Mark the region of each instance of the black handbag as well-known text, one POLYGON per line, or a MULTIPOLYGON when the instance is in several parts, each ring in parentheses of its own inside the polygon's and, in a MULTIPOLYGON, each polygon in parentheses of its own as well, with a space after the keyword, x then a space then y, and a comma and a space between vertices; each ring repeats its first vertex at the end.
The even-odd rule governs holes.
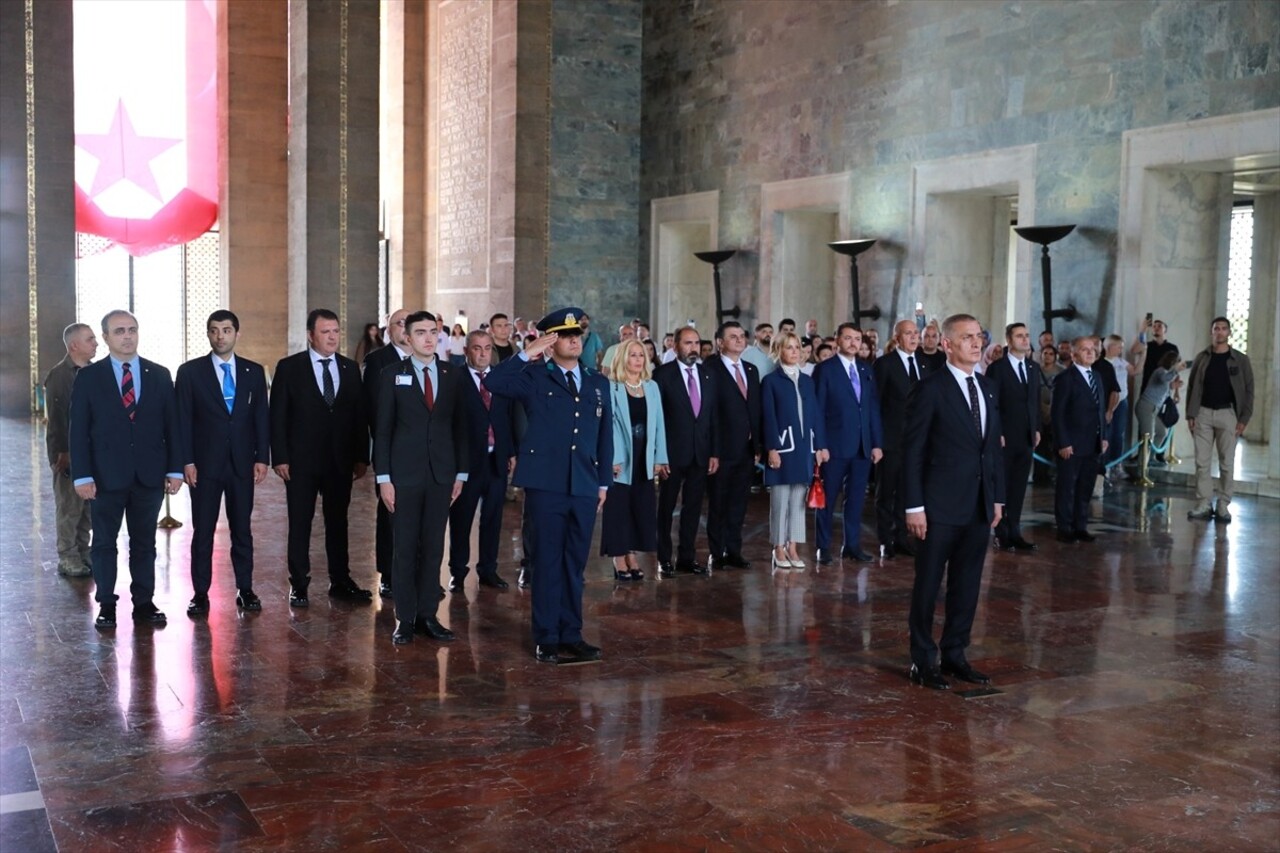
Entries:
POLYGON ((1177 406, 1172 397, 1166 397, 1163 402, 1158 412, 1158 417, 1162 424, 1167 428, 1171 428, 1176 425, 1179 420, 1179 412, 1177 406))

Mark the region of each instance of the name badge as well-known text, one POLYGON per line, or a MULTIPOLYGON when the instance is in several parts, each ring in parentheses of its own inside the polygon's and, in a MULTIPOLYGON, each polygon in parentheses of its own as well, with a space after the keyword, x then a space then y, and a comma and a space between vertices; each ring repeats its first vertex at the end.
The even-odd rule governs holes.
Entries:
POLYGON ((412 386, 413 382, 413 377, 406 374, 400 374, 395 376, 395 386, 412 386))

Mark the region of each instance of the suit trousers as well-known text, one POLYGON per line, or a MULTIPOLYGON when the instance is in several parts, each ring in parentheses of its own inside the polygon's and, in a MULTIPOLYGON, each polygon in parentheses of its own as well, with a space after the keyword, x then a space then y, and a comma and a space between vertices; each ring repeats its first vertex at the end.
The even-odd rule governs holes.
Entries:
POLYGON ((248 590, 252 588, 253 568, 253 541, 251 529, 251 516, 254 498, 254 484, 252 478, 230 474, 226 477, 217 479, 202 475, 198 477, 198 485, 190 488, 192 517, 191 574, 194 593, 207 594, 211 586, 212 572, 212 557, 215 533, 224 495, 226 499, 226 511, 231 541, 231 558, 237 590, 248 590))
POLYGON ((899 448, 885 448, 884 455, 875 467, 877 532, 880 543, 884 545, 893 545, 907 540, 907 532, 905 524, 905 506, 903 502, 903 451, 899 448))
POLYGON ((321 472, 292 473, 285 485, 288 522, 287 561, 291 585, 298 591, 307 591, 311 575, 310 543, 317 496, 322 497, 326 555, 328 563, 328 575, 331 583, 342 582, 350 578, 348 536, 348 512, 352 488, 351 473, 330 468, 321 472))
POLYGON ((152 602, 154 594, 154 572, 156 553, 156 526, 164 492, 163 487, 146 487, 136 482, 128 488, 109 491, 99 489, 94 500, 90 502, 93 532, 91 552, 93 577, 96 585, 95 600, 101 604, 112 604, 118 600, 115 590, 118 570, 117 538, 123 520, 127 528, 129 540, 130 593, 134 606, 152 602))
POLYGON ((500 472, 496 470, 498 461, 490 451, 484 466, 478 471, 471 471, 458 498, 449 509, 450 564, 451 575, 460 581, 468 575, 470 560, 470 538, 478 507, 479 515, 478 555, 476 570, 479 576, 490 577, 496 574, 507 483, 506 465, 500 472))
POLYGON ((393 528, 391 515, 387 510, 385 504, 381 501, 376 481, 373 486, 376 506, 375 531, 375 555, 376 569, 382 576, 382 582, 391 583, 393 556, 393 528))
POLYGON ((582 600, 585 570, 596 517, 598 498, 572 495, 525 487, 525 498, 531 548, 530 563, 532 570, 532 634, 535 645, 551 645, 575 643, 582 640, 582 600))
POLYGON ((452 484, 430 484, 420 487, 395 487, 395 511, 392 515, 394 550, 391 579, 396 618, 400 621, 411 623, 419 618, 435 617, 439 604, 439 581, 452 484))
POLYGON ((1074 452, 1069 459, 1058 458, 1057 480, 1055 486, 1055 514, 1058 531, 1065 533, 1082 532, 1086 530, 1089 514, 1089 506, 1099 468, 1099 456, 1097 452, 1087 453, 1074 452))
POLYGON ((1006 478, 1006 500, 1001 521, 997 531, 1002 541, 1021 537, 1021 517, 1025 501, 1028 480, 1033 460, 1032 448, 1025 446, 1006 446, 1003 450, 1003 455, 1006 478))
POLYGON ((689 465, 681 467, 672 466, 668 477, 660 482, 657 515, 657 557, 659 562, 672 562, 672 547, 671 528, 677 501, 681 501, 681 508, 676 559, 683 562, 696 562, 696 540, 701 521, 703 502, 708 481, 707 464, 695 461, 689 465))
POLYGON ((91 505, 77 494, 71 478, 65 474, 52 472, 55 507, 57 548, 60 566, 77 569, 91 564, 90 547, 90 535, 92 528, 91 505))
POLYGON ((710 493, 708 512, 707 536, 712 556, 716 558, 726 555, 740 555, 742 550, 742 533, 754 469, 754 459, 749 455, 743 458, 729 459, 721 457, 717 473, 709 477, 710 493))
POLYGON ((843 490, 843 547, 853 549, 859 548, 860 539, 861 517, 871 464, 869 459, 831 458, 823 466, 823 479, 827 502, 825 508, 817 511, 816 528, 816 548, 826 551, 830 548, 832 525, 837 495, 843 490))
POLYGON ((978 508, 970 524, 950 525, 929 521, 925 539, 918 543, 909 618, 910 649, 913 664, 923 670, 937 666, 940 646, 933 640, 933 624, 937 598, 944 574, 947 579, 945 602, 945 618, 941 642, 941 661, 949 663, 964 662, 980 592, 982 571, 991 531, 978 508))

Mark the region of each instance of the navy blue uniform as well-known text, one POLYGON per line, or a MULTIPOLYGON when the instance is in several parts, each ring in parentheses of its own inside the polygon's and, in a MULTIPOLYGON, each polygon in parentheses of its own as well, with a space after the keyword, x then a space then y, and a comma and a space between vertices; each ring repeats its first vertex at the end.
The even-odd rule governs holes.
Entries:
POLYGON ((571 393, 564 371, 550 361, 528 362, 522 354, 493 366, 485 382, 491 393, 518 401, 528 415, 528 426, 520 444, 513 484, 524 488, 532 572, 532 624, 534 645, 553 646, 582 642, 582 584, 601 491, 611 485, 613 455, 610 399, 607 379, 582 365, 578 396, 571 393))

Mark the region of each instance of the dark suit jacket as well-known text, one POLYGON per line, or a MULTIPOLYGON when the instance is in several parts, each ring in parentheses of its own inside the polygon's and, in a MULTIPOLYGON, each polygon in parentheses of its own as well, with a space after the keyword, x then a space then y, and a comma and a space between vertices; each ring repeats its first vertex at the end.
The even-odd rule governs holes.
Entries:
POLYGON ((334 406, 330 409, 325 403, 312 364, 309 349, 281 359, 277 365, 270 393, 271 458, 274 465, 288 464, 294 472, 316 474, 333 469, 347 471, 357 463, 368 463, 368 439, 360 373, 355 362, 340 355, 335 355, 340 377, 334 406))
POLYGON ((581 365, 582 382, 577 401, 570 392, 562 372, 541 360, 529 362, 515 356, 502 361, 490 371, 486 384, 493 393, 517 401, 528 415, 527 429, 520 442, 517 467, 512 481, 514 485, 582 497, 595 497, 612 483, 613 444, 612 439, 612 415, 608 380, 590 368, 581 365))
MULTIPOLYGON (((877 359, 874 363, 872 371, 875 379, 876 391, 880 401, 881 423, 885 451, 900 452, 905 422, 906 402, 912 386, 905 366, 897 352, 891 352, 877 359)), ((916 357, 917 374, 921 379, 930 372, 924 361, 916 357)))
POLYGON ((815 366, 813 374, 819 405, 825 421, 827 443, 831 457, 845 459, 870 458, 873 448, 884 448, 881 416, 876 385, 871 368, 860 360, 856 362, 861 385, 861 401, 855 395, 842 361, 834 356, 815 366))
POLYGON ((1035 433, 1040 429, 1040 394, 1042 382, 1040 367, 1028 356, 1024 361, 1026 369, 1027 383, 1023 385, 1011 360, 1007 357, 999 358, 989 366, 986 373, 988 384, 995 395, 1000 409, 1002 427, 1007 447, 1029 449, 1034 447, 1035 433))
POLYGON ((388 344, 368 354, 363 362, 362 389, 364 396, 364 406, 371 439, 376 431, 376 421, 378 410, 378 396, 382 384, 375 381, 386 367, 403 361, 399 352, 394 345, 388 344))
POLYGON ((453 483, 459 473, 468 472, 468 423, 461 384, 467 378, 457 367, 436 358, 437 386, 433 388, 433 407, 428 410, 421 385, 410 361, 389 365, 373 380, 382 385, 377 395, 379 408, 375 421, 377 425, 374 465, 376 476, 390 476, 394 486, 409 488, 453 483))
POLYGON ((669 463, 674 467, 683 468, 693 464, 706 467, 711 457, 719 457, 715 386, 716 376, 707 364, 696 364, 694 368, 699 378, 701 404, 699 413, 695 418, 685 381, 684 365, 674 361, 657 367, 653 373, 653 379, 660 391, 666 434, 669 463))
POLYGON ((235 398, 232 411, 228 412, 223 398, 221 382, 209 354, 186 362, 178 368, 175 387, 177 399, 181 458, 184 464, 195 464, 199 477, 222 478, 231 474, 241 477, 251 477, 254 463, 270 464, 270 429, 267 387, 264 369, 260 364, 236 355, 235 398))
POLYGON ((69 428, 72 480, 92 477, 98 489, 112 491, 127 489, 136 482, 148 488, 161 488, 167 473, 181 472, 182 464, 179 452, 176 402, 170 373, 165 367, 145 359, 138 358, 141 386, 134 421, 130 420, 124 408, 110 359, 106 358, 81 369, 76 376, 72 391, 69 428))
POLYGON ((493 462, 499 466, 499 471, 505 472, 508 460, 516 455, 516 425, 515 409, 509 398, 491 393, 491 406, 486 409, 476 384, 472 369, 467 366, 457 370, 461 374, 460 387, 467 418, 470 453, 468 471, 473 473, 481 471, 489 462, 488 441, 488 429, 492 426, 494 438, 493 462))
POLYGON ((1076 366, 1072 365, 1056 377, 1053 386, 1051 406, 1051 420, 1056 448, 1073 447, 1073 453, 1087 455, 1101 453, 1101 439, 1107 435, 1105 417, 1106 399, 1101 377, 1095 368, 1095 378, 1099 386, 1099 396, 1095 398, 1087 381, 1076 366))
MULTIPOLYGON (((739 361, 748 390, 747 398, 743 398, 734 375, 724 364, 723 358, 717 354, 712 356, 706 366, 713 377, 714 397, 703 394, 704 408, 709 399, 714 402, 720 460, 729 462, 740 461, 760 455, 763 451, 762 433, 763 421, 759 369, 744 359, 739 361)), ((668 436, 669 447, 675 440, 668 436)))
POLYGON ((1002 430, 998 405, 985 376, 975 374, 978 386, 986 401, 987 419, 985 433, 980 436, 974 426, 969 401, 946 367, 917 382, 908 401, 904 441, 904 503, 907 508, 924 506, 928 522, 967 526, 972 520, 980 498, 987 523, 994 519, 994 504, 1005 502, 1005 477, 1000 441, 1002 430))

